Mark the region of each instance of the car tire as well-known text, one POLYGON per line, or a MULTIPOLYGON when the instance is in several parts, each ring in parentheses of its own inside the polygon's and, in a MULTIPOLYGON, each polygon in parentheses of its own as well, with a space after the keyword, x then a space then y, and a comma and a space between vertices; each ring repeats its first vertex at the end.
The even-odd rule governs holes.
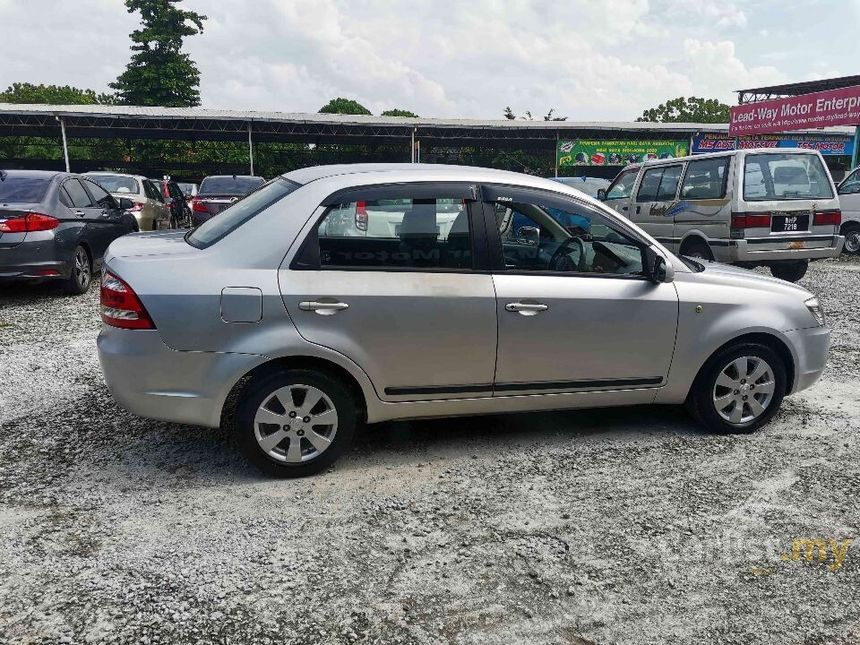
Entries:
POLYGON ((159 229, 159 225, 158 220, 154 218, 152 224, 152 231, 156 231, 159 229))
POLYGON ((358 418, 356 403, 348 388, 339 380, 323 373, 301 369, 294 369, 281 372, 253 381, 248 385, 239 402, 234 420, 237 443, 241 451, 254 466, 268 475, 291 478, 312 475, 328 467, 351 446, 358 418))
POLYGON ((73 295, 82 295, 88 291, 92 282, 93 268, 92 261, 86 249, 83 245, 78 245, 74 251, 70 275, 63 283, 63 290, 67 293, 73 295))
POLYGON ((778 410, 787 390, 787 376, 785 363, 778 353, 766 345, 755 343, 743 343, 722 349, 708 361, 697 376, 687 400, 687 408, 698 421, 711 431, 726 434, 744 434, 753 432, 769 422, 778 410))
POLYGON ((808 261, 799 261, 797 262, 786 262, 771 265, 770 269, 773 276, 777 278, 791 282, 797 282, 805 276, 808 268, 808 261))
POLYGON ((692 242, 686 245, 683 252, 680 254, 695 259, 699 259, 709 261, 713 261, 714 257, 707 243, 706 242, 696 242, 692 242))
POLYGON ((844 226, 841 233, 845 238, 843 249, 843 253, 850 255, 860 255, 860 225, 852 223, 844 226))

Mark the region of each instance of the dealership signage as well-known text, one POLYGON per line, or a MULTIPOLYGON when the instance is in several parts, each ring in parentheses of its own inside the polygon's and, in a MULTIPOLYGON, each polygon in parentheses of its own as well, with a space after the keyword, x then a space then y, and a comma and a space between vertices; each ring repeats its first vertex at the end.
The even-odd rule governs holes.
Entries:
POLYGON ((559 167, 580 166, 621 166, 651 159, 663 159, 689 155, 689 142, 685 140, 559 140, 557 147, 557 162, 559 167))
POLYGON ((798 96, 753 103, 732 107, 729 134, 735 136, 782 132, 801 129, 817 128, 840 125, 860 125, 860 85, 798 96))
POLYGON ((845 136, 795 135, 765 135, 737 137, 719 133, 705 133, 693 137, 691 150, 693 154, 740 149, 763 148, 797 148, 817 150, 824 155, 851 155, 853 151, 853 139, 845 136))

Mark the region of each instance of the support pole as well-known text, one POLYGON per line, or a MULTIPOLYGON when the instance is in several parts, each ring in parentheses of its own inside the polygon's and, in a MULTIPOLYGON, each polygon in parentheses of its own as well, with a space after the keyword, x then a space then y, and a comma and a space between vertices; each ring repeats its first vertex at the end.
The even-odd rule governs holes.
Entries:
POLYGON ((253 149, 252 130, 252 126, 251 122, 248 122, 247 130, 248 132, 248 147, 249 151, 250 171, 250 175, 254 176, 254 154, 253 149))
POLYGON ((61 133, 63 150, 65 165, 66 172, 70 172, 70 166, 68 148, 67 140, 64 122, 60 117, 54 117, 59 121, 61 129, 61 133))
POLYGON ((415 128, 413 128, 411 134, 411 143, 410 147, 411 153, 411 159, 410 163, 416 163, 415 146, 415 128))
POLYGON ((559 137, 559 133, 560 132, 556 131, 556 144, 555 148, 553 152, 554 156, 554 176, 558 179, 558 172, 559 168, 558 163, 558 155, 559 137))
POLYGON ((855 131, 853 145, 852 159, 851 170, 857 167, 860 163, 860 126, 856 126, 855 131))

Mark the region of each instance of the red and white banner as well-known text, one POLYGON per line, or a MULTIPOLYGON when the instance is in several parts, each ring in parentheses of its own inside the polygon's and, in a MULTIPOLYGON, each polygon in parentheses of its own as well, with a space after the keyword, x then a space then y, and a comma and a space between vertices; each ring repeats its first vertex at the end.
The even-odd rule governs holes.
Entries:
POLYGON ((731 107, 731 119, 728 132, 732 136, 784 132, 794 130, 819 128, 840 125, 860 125, 860 86, 845 88, 731 107))

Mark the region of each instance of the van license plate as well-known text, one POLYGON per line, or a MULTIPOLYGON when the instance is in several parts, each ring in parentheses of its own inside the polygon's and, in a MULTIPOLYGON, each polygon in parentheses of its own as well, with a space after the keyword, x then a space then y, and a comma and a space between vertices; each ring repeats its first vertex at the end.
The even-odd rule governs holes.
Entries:
POLYGON ((802 215, 772 215, 772 232, 789 232, 808 231, 809 225, 809 214, 802 215))

